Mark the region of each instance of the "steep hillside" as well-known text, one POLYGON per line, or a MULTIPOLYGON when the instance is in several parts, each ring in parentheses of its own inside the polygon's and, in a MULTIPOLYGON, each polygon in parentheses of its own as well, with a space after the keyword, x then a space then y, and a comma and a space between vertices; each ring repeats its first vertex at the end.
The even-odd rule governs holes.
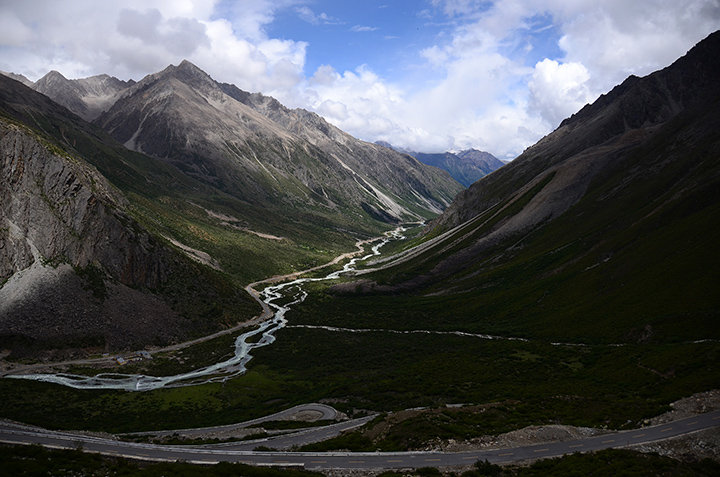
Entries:
MULTIPOLYGON (((429 225, 427 242, 379 265, 383 270, 357 288, 368 292, 442 296, 436 319, 468 329, 565 340, 602 340, 617 341, 720 338, 718 288, 720 281, 720 256, 716 244, 720 242, 720 107, 720 33, 713 34, 672 65, 642 79, 633 77, 562 123, 558 129, 509 164, 463 191, 445 213, 429 225)), ((425 310, 433 308, 423 299, 425 310)))
MULTIPOLYGON (((160 198, 170 187, 183 195, 193 190, 198 198, 203 188, 160 162, 126 150, 101 131, 45 97, 8 78, 0 77, 0 151, 3 188, 0 192, 0 333, 3 348, 21 354, 56 348, 107 347, 113 349, 166 343, 208 332, 249 317, 256 311, 253 301, 226 275, 198 262, 203 255, 171 244, 181 242, 171 229, 159 230, 153 222, 164 216, 142 209, 140 205, 160 198)), ((208 196, 217 196, 217 192, 207 191, 208 196)))
POLYGON ((320 209, 329 214, 364 216, 363 221, 378 220, 389 222, 430 216, 441 211, 461 188, 451 178, 414 160, 377 146, 359 141, 331 126, 318 116, 303 110, 288 110, 272 98, 246 93, 230 85, 220 85, 194 65, 186 61, 145 78, 127 90, 111 109, 95 121, 129 148, 166 160, 193 177, 258 206, 280 206, 314 214, 320 209))

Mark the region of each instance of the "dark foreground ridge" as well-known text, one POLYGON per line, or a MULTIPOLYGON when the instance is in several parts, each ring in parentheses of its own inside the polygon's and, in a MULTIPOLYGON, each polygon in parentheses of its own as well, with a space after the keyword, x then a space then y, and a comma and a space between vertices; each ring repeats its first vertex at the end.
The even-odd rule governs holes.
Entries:
MULTIPOLYGON (((583 439, 511 448, 452 453, 434 452, 356 453, 342 452, 320 453, 296 452, 274 452, 239 450, 231 444, 196 446, 173 446, 125 442, 65 432, 53 431, 6 422, 0 423, 0 442, 16 444, 37 444, 47 447, 71 449, 81 448, 87 452, 153 461, 180 461, 203 464, 213 464, 221 462, 235 462, 255 465, 302 466, 308 469, 387 469, 464 466, 483 460, 496 464, 506 464, 583 452, 624 447, 672 438, 720 426, 720 411, 716 411, 663 424, 625 431, 615 432, 583 439)), ((239 444, 241 449, 249 445, 260 446, 273 446, 272 438, 260 441, 239 444)), ((327 432, 325 428, 319 428, 306 434, 327 432)))

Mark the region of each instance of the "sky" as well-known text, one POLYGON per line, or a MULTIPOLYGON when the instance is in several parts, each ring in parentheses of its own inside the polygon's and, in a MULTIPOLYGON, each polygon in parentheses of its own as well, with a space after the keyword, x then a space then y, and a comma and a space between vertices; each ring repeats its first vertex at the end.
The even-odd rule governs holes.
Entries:
POLYGON ((359 138, 370 141, 382 140, 413 151, 434 152, 472 148, 488 151, 502 159, 512 159, 559 125, 561 121, 632 74, 644 76, 671 63, 720 26, 720 0, 204 0, 112 0, 0 0, 0 70, 23 74, 34 81, 53 69, 72 79, 105 73, 119 78, 137 80, 187 58, 218 81, 232 83, 245 90, 273 96, 289 107, 300 107, 317 112, 333 124, 359 138))

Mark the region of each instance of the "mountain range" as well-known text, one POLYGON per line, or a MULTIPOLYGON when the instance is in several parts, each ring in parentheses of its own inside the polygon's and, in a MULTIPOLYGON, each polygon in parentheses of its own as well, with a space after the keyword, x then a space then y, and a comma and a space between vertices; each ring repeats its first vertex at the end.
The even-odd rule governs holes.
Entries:
MULTIPOLYGON (((22 82, 0 76, 0 345, 7 370, 15 359, 98 353, 179 341, 238 324, 261 311, 242 287, 259 279, 305 269, 350 250, 356 241, 390 230, 403 221, 427 220, 405 231, 410 239, 386 243, 383 255, 363 262, 355 272, 330 281, 309 281, 280 299, 285 303, 306 292, 305 301, 292 303, 272 345, 255 349, 246 373, 224 381, 150 391, 83 390, 28 380, 0 379, 1 417, 46 427, 124 433, 158 429, 184 429, 242 422, 308 402, 329 403, 350 417, 363 416, 367 424, 328 440, 302 447, 301 451, 427 451, 416 465, 441 465, 436 450, 480 449, 489 442, 541 440, 530 452, 541 458, 550 442, 594 434, 605 440, 607 429, 638 429, 653 419, 674 428, 679 413, 701 414, 716 404, 720 370, 720 102, 720 30, 706 38, 670 66, 641 78, 632 76, 567 119, 518 158, 464 188, 444 171, 421 163, 410 155, 354 139, 308 111, 287 109, 272 98, 219 83, 186 61, 114 91, 63 87, 68 104, 87 115, 86 98, 113 97, 90 122, 22 82)), ((172 374, 206 366, 228 356, 232 334, 124 367, 129 373, 172 374)), ((609 461, 613 468, 648 469, 648 456, 591 452, 567 456, 565 474, 609 461)), ((718 455, 707 430, 684 437, 712 458, 718 455)), ((508 473, 485 462, 469 473, 508 473)), ((617 441, 614 446, 647 434, 641 428, 617 441)), ((68 370, 83 375, 97 370, 83 367, 68 370)))
POLYGON ((451 152, 437 153, 426 153, 418 152, 396 147, 385 141, 377 141, 376 144, 407 154, 417 159, 424 164, 440 168, 448 172, 456 180, 464 186, 468 187, 482 177, 498 169, 506 164, 488 152, 482 151, 475 149, 468 149, 455 153, 451 152))
MULTIPOLYGON (((356 140, 308 111, 287 109, 274 99, 217 82, 187 61, 132 83, 122 83, 103 77, 69 86, 53 73, 39 84, 59 84, 56 100, 88 112, 87 98, 114 97, 90 123, 17 81, 2 77, 3 171, 12 187, 3 189, 2 269, 4 316, 38 316, 36 328, 55 329, 70 337, 77 310, 59 305, 58 296, 104 306, 117 284, 142 294, 163 310, 176 333, 157 340, 166 341, 235 322, 237 316, 251 314, 252 305, 237 292, 242 284, 274 273, 297 270, 331 256, 357 238, 378 232, 399 221, 430 218, 450 204, 428 227, 423 244, 376 264, 381 269, 360 283, 337 290, 393 297, 442 296, 443 308, 436 315, 469 330, 544 335, 554 339, 613 340, 694 338, 698 328, 716 334, 718 267, 719 122, 718 57, 720 34, 716 32, 672 65, 644 78, 632 77, 574 115, 515 160, 464 189, 446 173, 386 147, 356 140), (75 284, 59 286, 56 270, 65 270, 75 284), (197 288, 201 300, 188 300, 185 287, 197 288)), ((12 342, 35 339, 29 320, 6 320, 0 333, 12 342)), ((92 341, 116 344, 96 317, 92 341)), ((134 314, 140 316, 146 308, 139 299, 134 314)), ((477 154, 470 151, 456 156, 467 161, 477 154)))
POLYGON ((0 108, 3 124, 3 173, 11 187, 3 188, 0 248, 2 335, 9 344, 37 342, 69 346, 89 343, 112 347, 138 345, 146 341, 168 342, 234 323, 255 311, 239 285, 270 274, 301 269, 348 249, 357 238, 369 237, 402 220, 422 220, 438 214, 463 187, 442 170, 426 166, 406 155, 355 139, 308 111, 288 109, 272 98, 244 92, 232 85, 218 83, 186 60, 137 82, 124 82, 105 75, 70 81, 53 71, 29 87, 5 76, 0 77, 0 108), (193 300, 183 287, 195 290, 193 300))

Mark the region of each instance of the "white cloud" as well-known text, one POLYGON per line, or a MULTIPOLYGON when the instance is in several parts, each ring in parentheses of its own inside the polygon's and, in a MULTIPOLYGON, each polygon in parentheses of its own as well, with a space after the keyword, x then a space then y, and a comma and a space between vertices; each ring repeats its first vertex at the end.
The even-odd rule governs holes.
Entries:
POLYGON ((305 5, 298 7, 296 7, 295 11, 302 20, 314 25, 318 25, 322 24, 327 25, 331 25, 342 24, 342 22, 337 18, 332 17, 323 11, 319 15, 314 13, 314 11, 305 5))
POLYGON ((351 30, 349 31, 356 32, 369 32, 378 30, 378 27, 369 26, 361 25, 355 25, 349 29, 351 30))
POLYGON ((557 127, 561 121, 579 110, 586 104, 593 101, 598 96, 591 93, 587 84, 590 77, 588 70, 580 63, 561 63, 547 58, 537 63, 528 85, 530 92, 530 110, 537 113, 553 127, 557 127))
POLYGON ((621 81, 630 74, 645 75, 669 64, 710 33, 720 27, 720 3, 716 0, 647 0, 640 2, 630 2, 611 0, 603 3, 604 8, 598 8, 564 18, 563 27, 564 34, 559 43, 566 54, 565 60, 584 64, 590 73, 594 87, 601 92, 621 81))
POLYGON ((1 14, 0 17, 0 45, 15 46, 20 46, 32 39, 32 30, 28 27, 11 11, 4 11, 0 9, 1 14))
MULTIPOLYGON (((420 73, 409 83, 391 82, 370 65, 358 65, 349 71, 337 71, 331 63, 305 75, 307 42, 269 37, 265 30, 282 8, 313 24, 342 23, 324 12, 312 11, 307 0, 179 1, 174 0, 66 1, 59 9, 56 0, 25 0, 16 2, 0 1, 0 68, 38 78, 53 68, 72 78, 107 72, 123 79, 141 77, 187 58, 219 80, 232 83, 243 89, 271 94, 289 106, 312 109, 352 134, 370 141, 382 139, 397 145, 430 152, 471 147, 483 148, 501 157, 513 157, 553 128, 564 118, 631 74, 643 75, 667 65, 720 25, 720 3, 716 0, 572 0, 431 0, 417 16, 443 28, 432 43, 408 45, 406 55, 420 73), (543 58, 543 47, 532 42, 533 36, 553 34, 557 47, 543 58)), ((373 31, 377 28, 359 24, 352 27, 353 32, 373 31)))
POLYGON ((564 119, 632 73, 644 74, 667 65, 718 26, 717 20, 699 21, 698 14, 711 3, 705 0, 685 0, 678 2, 647 0, 644 8, 613 0, 599 3, 594 0, 567 2, 560 0, 505 0, 492 3, 467 0, 433 2, 454 20, 441 41, 416 51, 418 58, 425 61, 429 73, 424 77, 435 79, 410 85, 390 83, 367 66, 341 73, 328 66, 321 67, 286 100, 294 105, 313 109, 344 130, 367 140, 382 140, 411 149, 431 152, 472 147, 482 148, 504 158, 511 158, 552 130, 564 119), (533 49, 521 40, 528 34, 541 34, 557 28, 561 35, 559 43, 563 56, 543 59, 531 65, 525 65, 525 55, 533 49), (665 32, 666 40, 657 40, 659 32, 665 32), (688 28, 694 19, 698 28, 688 28), (672 53, 667 53, 669 43, 673 43, 672 53), (649 8, 654 12, 640 12, 649 8))
POLYGON ((219 80, 234 83, 243 88, 255 91, 272 91, 294 88, 302 79, 307 44, 303 42, 268 38, 263 27, 271 22, 276 9, 293 4, 296 0, 246 0, 221 4, 216 1, 128 0, 121 2, 97 2, 93 0, 78 0, 63 3, 60 9, 54 0, 25 0, 21 2, 0 2, 0 35, 0 69, 18 71, 35 80, 51 69, 57 69, 70 78, 106 73, 125 79, 137 79, 185 59, 192 61, 219 80))

